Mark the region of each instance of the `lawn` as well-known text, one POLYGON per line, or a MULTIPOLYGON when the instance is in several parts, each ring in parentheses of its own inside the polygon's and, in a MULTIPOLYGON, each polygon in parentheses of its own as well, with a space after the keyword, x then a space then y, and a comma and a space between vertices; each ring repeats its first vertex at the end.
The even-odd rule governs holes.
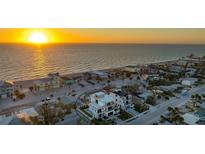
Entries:
POLYGON ((82 106, 84 107, 80 107, 80 110, 88 116, 92 118, 92 115, 85 110, 89 108, 86 106, 82 106))

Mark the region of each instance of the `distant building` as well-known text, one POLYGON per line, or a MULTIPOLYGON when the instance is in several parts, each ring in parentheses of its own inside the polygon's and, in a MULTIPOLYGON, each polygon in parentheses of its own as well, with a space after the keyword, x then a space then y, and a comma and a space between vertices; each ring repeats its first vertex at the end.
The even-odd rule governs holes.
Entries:
POLYGON ((173 85, 163 86, 159 86, 159 90, 160 89, 164 91, 169 91, 173 92, 179 88, 179 87, 183 87, 179 84, 171 84, 173 85))
POLYGON ((65 85, 71 85, 75 83, 75 80, 71 79, 73 78, 65 77, 61 77, 62 84, 65 85))
POLYGON ((13 83, 12 82, 4 81, 0 81, 0 99, 3 98, 13 97, 12 96, 14 90, 13 89, 13 83))
POLYGON ((108 73, 104 71, 100 70, 96 70, 91 72, 89 73, 91 73, 93 77, 95 77, 99 76, 101 78, 108 78, 108 73))
POLYGON ((126 66, 124 69, 124 71, 127 71, 133 73, 139 73, 141 69, 139 67, 130 65, 131 66, 126 66))
POLYGON ((184 69, 185 68, 180 65, 172 64, 174 65, 171 65, 169 69, 171 72, 178 73, 182 72, 184 69))
POLYGON ((197 78, 184 78, 183 80, 182 78, 181 84, 184 86, 192 86, 197 80, 197 78))
POLYGON ((92 113, 93 117, 97 119, 102 118, 109 118, 109 119, 113 117, 114 115, 118 115, 120 110, 120 105, 116 103, 115 102, 113 98, 109 95, 103 92, 96 92, 98 93, 91 94, 90 97, 89 111, 92 113))
POLYGON ((50 73, 49 75, 48 73, 48 78, 46 78, 34 81, 34 86, 33 86, 35 91, 43 91, 51 89, 58 88, 61 86, 61 79, 59 75, 59 73, 50 73))

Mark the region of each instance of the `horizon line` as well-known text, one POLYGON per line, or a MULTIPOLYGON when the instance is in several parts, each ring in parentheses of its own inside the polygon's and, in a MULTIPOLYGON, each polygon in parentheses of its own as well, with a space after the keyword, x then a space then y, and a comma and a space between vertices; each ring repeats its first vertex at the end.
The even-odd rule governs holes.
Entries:
POLYGON ((81 42, 83 43, 77 42, 52 42, 42 43, 38 43, 22 42, 0 42, 0 44, 22 44, 37 45, 41 45, 56 44, 80 44, 78 45, 83 44, 114 44, 112 45, 117 44, 115 45, 120 44, 118 45, 122 44, 135 45, 205 45, 205 43, 131 43, 133 42, 129 43, 127 42, 123 43, 119 42, 120 43, 116 42, 114 43, 108 42, 110 43, 106 42, 81 42))

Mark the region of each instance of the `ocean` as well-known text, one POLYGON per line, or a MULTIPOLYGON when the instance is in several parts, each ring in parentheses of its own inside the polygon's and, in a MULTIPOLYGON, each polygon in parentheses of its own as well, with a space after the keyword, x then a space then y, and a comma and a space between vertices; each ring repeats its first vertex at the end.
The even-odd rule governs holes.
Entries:
POLYGON ((154 45, 124 44, 53 44, 41 45, 19 44, 0 44, 0 80, 28 80, 30 79, 46 77, 49 72, 58 72, 62 74, 66 74, 73 73, 82 72, 100 69, 104 69, 129 65, 142 64, 170 60, 186 56, 192 53, 198 56, 205 55, 205 45, 154 45))

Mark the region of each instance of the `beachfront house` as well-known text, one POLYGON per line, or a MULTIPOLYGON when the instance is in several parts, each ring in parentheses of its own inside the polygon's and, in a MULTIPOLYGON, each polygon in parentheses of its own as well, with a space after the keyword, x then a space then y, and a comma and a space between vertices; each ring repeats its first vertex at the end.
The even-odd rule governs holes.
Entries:
POLYGON ((121 109, 125 110, 134 106, 134 104, 132 102, 132 95, 126 93, 120 90, 116 90, 114 91, 109 94, 113 99, 115 103, 120 105, 121 109))
POLYGON ((61 77, 60 79, 59 73, 49 73, 48 76, 48 78, 41 79, 37 80, 34 81, 34 85, 33 86, 35 91, 43 91, 51 89, 58 88, 61 86, 61 77))
POLYGON ((71 85, 75 83, 75 82, 76 81, 71 78, 67 77, 63 76, 65 77, 61 77, 62 84, 66 86, 67 86, 71 85))
POLYGON ((13 91, 13 83, 12 82, 4 81, 0 81, 0 99, 3 98, 7 98, 12 97, 13 93, 14 89, 13 91))
POLYGON ((118 115, 120 110, 120 105, 116 103, 115 102, 113 98, 109 95, 103 92, 96 92, 98 93, 91 94, 90 97, 89 111, 91 112, 94 118, 99 119, 101 118, 110 119, 116 115, 118 115))
POLYGON ((103 78, 103 79, 108 78, 108 73, 102 70, 97 70, 90 72, 93 78, 94 77, 98 77, 103 78))
POLYGON ((128 67, 127 65, 124 69, 124 71, 130 72, 133 73, 139 73, 141 69, 141 68, 136 66, 130 65, 128 67))

